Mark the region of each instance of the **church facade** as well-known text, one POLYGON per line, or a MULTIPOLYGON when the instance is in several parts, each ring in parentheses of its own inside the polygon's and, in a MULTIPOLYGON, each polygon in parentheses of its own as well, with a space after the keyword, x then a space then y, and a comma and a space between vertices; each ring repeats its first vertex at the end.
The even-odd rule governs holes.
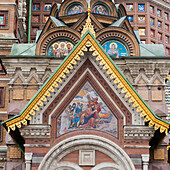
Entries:
POLYGON ((101 170, 106 169, 125 170, 170 169, 169 144, 169 124, 166 120, 167 114, 167 107, 165 101, 165 90, 166 86, 165 82, 169 73, 169 58, 165 54, 163 45, 149 44, 141 44, 138 31, 134 31, 131 26, 127 17, 126 11, 123 5, 115 3, 109 0, 101 1, 93 0, 89 1, 83 0, 66 0, 61 4, 54 4, 51 8, 50 15, 43 29, 37 31, 35 43, 27 44, 14 44, 10 56, 2 56, 1 59, 4 72, 9 76, 9 80, 8 111, 9 119, 2 123, 7 132, 5 139, 7 147, 6 158, 4 169, 49 170, 55 169, 62 170, 66 169, 71 170, 101 170))

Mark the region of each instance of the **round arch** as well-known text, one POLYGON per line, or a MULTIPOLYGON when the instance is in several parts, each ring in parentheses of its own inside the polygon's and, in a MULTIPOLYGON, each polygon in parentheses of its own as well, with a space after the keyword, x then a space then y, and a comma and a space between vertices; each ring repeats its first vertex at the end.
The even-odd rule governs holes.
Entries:
MULTIPOLYGON (((76 135, 78 136, 71 137, 64 140, 55 145, 46 155, 43 159, 39 166, 38 170, 44 170, 49 169, 51 170, 56 169, 56 164, 58 164, 60 160, 68 154, 77 150, 88 149, 92 150, 96 150, 101 152, 107 155, 116 163, 112 164, 112 168, 113 166, 119 170, 125 169, 123 170, 135 170, 135 168, 131 160, 125 151, 119 146, 113 142, 106 138, 94 135, 76 135)), ((104 163, 101 167, 103 168, 104 163)))

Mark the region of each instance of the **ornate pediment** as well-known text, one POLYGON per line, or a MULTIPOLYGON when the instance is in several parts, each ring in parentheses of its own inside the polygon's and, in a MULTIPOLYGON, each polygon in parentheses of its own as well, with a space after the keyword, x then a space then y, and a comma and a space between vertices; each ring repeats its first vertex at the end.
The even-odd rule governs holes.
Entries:
MULTIPOLYGON (((3 123, 10 133, 10 130, 15 131, 16 128, 21 128, 22 125, 27 125, 27 121, 32 119, 36 115, 44 111, 55 98, 57 95, 68 82, 84 62, 88 59, 93 63, 101 75, 105 77, 105 80, 114 91, 119 99, 123 102, 126 107, 130 112, 135 114, 144 117, 144 121, 147 122, 150 127, 154 126, 155 130, 160 129, 161 133, 165 132, 167 135, 169 127, 169 124, 157 117, 153 112, 142 99, 120 71, 115 64, 99 44, 93 36, 88 30, 80 41, 57 69, 51 76, 48 80, 40 89, 20 114, 11 119, 10 119, 3 123), (84 54, 88 52, 91 54, 84 54)), ((135 124, 135 120, 131 122, 135 124)), ((123 123, 126 124, 126 119, 123 123)), ((50 122, 50 120, 47 121, 50 122)))

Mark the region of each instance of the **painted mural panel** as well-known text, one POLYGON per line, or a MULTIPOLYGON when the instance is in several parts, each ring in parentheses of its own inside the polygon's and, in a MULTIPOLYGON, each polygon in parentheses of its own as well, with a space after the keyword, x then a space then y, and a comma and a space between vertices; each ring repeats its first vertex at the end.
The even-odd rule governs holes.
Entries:
POLYGON ((78 129, 90 128, 100 130, 102 130, 110 133, 116 137, 118 136, 117 132, 117 128, 118 124, 117 119, 114 115, 109 109, 108 107, 97 93, 90 83, 87 81, 69 104, 62 113, 57 119, 57 136, 59 136, 67 132, 78 129))
POLYGON ((83 9, 81 5, 75 5, 69 9, 68 14, 69 15, 77 14, 82 13, 83 13, 84 10, 83 9))
POLYGON ((94 13, 104 15, 108 15, 108 12, 105 7, 101 5, 98 5, 94 7, 92 11, 94 13))
POLYGON ((126 47, 121 43, 117 41, 109 41, 105 43, 101 46, 105 49, 104 50, 108 53, 108 55, 115 58, 119 58, 119 56, 127 56, 128 53, 126 47))
POLYGON ((67 56, 69 54, 73 47, 73 44, 67 41, 58 41, 54 43, 50 46, 50 47, 48 51, 48 55, 51 56, 56 56, 58 58, 67 56))

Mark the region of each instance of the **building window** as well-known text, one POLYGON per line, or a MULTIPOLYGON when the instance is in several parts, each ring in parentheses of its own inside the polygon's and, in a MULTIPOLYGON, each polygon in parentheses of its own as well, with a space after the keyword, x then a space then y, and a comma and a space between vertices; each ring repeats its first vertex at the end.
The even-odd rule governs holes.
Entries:
POLYGON ((154 18, 150 18, 150 25, 154 25, 154 18))
POLYGON ((146 33, 146 29, 144 28, 139 28, 139 35, 145 35, 146 33))
POLYGON ((145 16, 138 16, 138 22, 141 23, 145 23, 145 16))
POLYGON ((167 43, 168 45, 169 41, 169 37, 167 36, 165 36, 165 43, 167 43))
POLYGON ((162 27, 162 23, 163 22, 159 21, 157 23, 158 28, 161 28, 162 27))
POLYGON ((36 34, 39 29, 39 27, 32 27, 31 33, 36 35, 36 34))
POLYGON ((127 19, 128 17, 129 22, 133 23, 133 16, 127 16, 127 19))
POLYGON ((162 41, 162 34, 160 33, 158 33, 158 40, 162 41))
POLYGON ((40 4, 38 3, 33 3, 33 11, 40 11, 40 4))
POLYGON ((164 13, 164 19, 167 20, 168 20, 168 13, 164 13))
POLYGON ((51 11, 51 4, 45 4, 44 7, 44 11, 51 11))
POLYGON ((7 28, 8 24, 8 11, 0 11, 0 28, 7 28))
POLYGON ((133 11, 133 4, 126 4, 126 10, 129 11, 133 11))
POLYGON ((165 31, 168 32, 169 30, 169 25, 165 24, 165 31))
POLYGON ((5 13, 0 13, 0 25, 5 25, 5 13))
POLYGON ((154 7, 152 6, 150 6, 150 13, 153 14, 154 14, 154 7))
POLYGON ((37 16, 33 15, 32 18, 32 22, 35 23, 39 23, 40 18, 37 14, 37 16))
POLYGON ((165 52, 166 55, 170 55, 170 49, 168 47, 167 49, 166 47, 165 52))
POLYGON ((138 11, 145 11, 145 5, 143 4, 138 4, 138 11))
POLYGON ((49 17, 50 16, 46 15, 44 17, 44 23, 46 23, 48 21, 49 17))
POLYGON ((161 10, 157 9, 157 16, 161 17, 161 10))
POLYGON ((4 107, 4 87, 0 87, 0 107, 4 107))
POLYGON ((151 30, 151 36, 152 38, 155 37, 155 31, 153 30, 151 30))

